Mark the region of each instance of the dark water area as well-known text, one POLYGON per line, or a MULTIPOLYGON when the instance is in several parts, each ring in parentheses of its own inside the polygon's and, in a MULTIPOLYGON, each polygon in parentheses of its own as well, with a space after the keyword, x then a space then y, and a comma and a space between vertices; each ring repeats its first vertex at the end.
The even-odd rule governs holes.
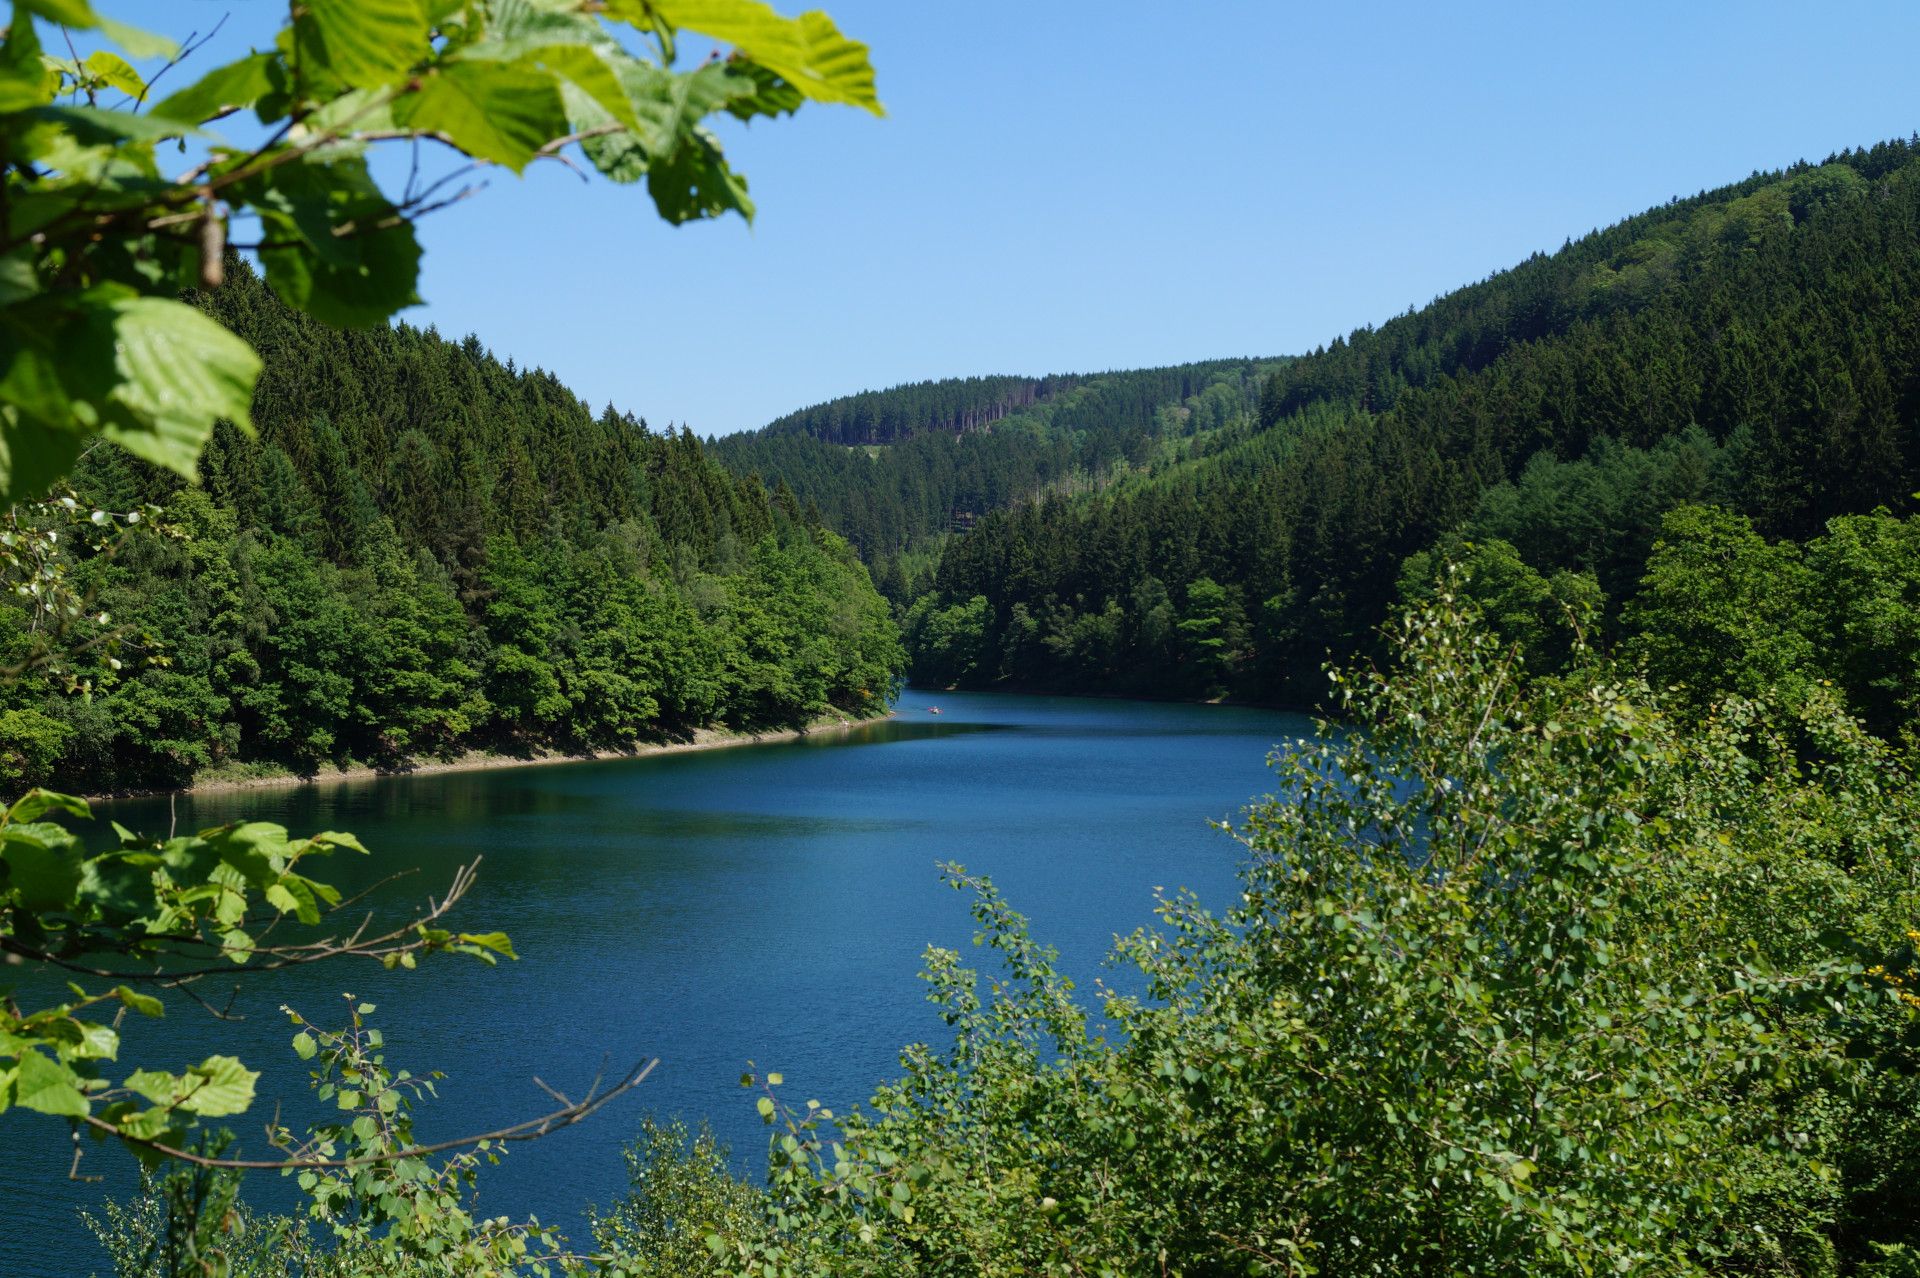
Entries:
MULTIPOLYGON (((342 991, 377 1004, 390 1064, 448 1075, 418 1119, 422 1137, 440 1139, 527 1118, 553 1107, 531 1078, 577 1094, 596 1073, 657 1056, 661 1064, 641 1087, 582 1125, 516 1149, 483 1175, 481 1201, 488 1213, 533 1214, 582 1236, 585 1204, 611 1201, 625 1188, 621 1150, 645 1112, 711 1120, 744 1172, 763 1168, 766 1133, 737 1079, 749 1061, 785 1074, 787 1095, 845 1109, 896 1072, 900 1046, 943 1034, 916 973, 929 943, 971 950, 967 899, 940 884, 934 866, 950 859, 992 876, 1085 989, 1099 975, 1114 936, 1151 921, 1155 888, 1189 887, 1216 909, 1234 900, 1239 845, 1209 826, 1272 788, 1267 751, 1311 729, 1306 718, 1273 710, 1122 701, 909 692, 892 721, 794 742, 632 759, 218 794, 104 804, 100 814, 149 833, 245 818, 358 833, 374 856, 340 855, 322 877, 354 892, 407 868, 416 872, 376 888, 364 904, 392 918, 445 887, 459 866, 482 857, 479 881, 453 920, 464 929, 509 931, 522 959, 491 968, 465 958, 430 958, 411 974, 343 960, 239 981, 238 1022, 217 1024, 176 993, 163 1020, 125 1022, 121 1067, 182 1067, 218 1050, 264 1071, 254 1111, 231 1122, 246 1154, 270 1156, 260 1131, 279 1101, 289 1119, 316 1115, 280 1004, 325 1024, 339 1022, 342 991)), ((0 1116, 0 1276, 58 1278, 103 1272, 104 1259, 75 1214, 133 1186, 133 1159, 120 1149, 91 1143, 82 1170, 105 1178, 87 1185, 66 1178, 73 1147, 64 1124, 36 1113, 0 1116)), ((266 1207, 293 1206, 287 1183, 268 1175, 249 1182, 248 1198, 266 1207)), ((234 980, 201 983, 201 996, 224 1004, 234 980)))

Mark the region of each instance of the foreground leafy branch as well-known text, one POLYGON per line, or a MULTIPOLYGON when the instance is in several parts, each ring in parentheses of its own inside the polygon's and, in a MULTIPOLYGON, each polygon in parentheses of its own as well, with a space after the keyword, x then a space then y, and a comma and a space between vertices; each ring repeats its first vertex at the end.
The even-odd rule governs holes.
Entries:
POLYGON ((865 50, 818 12, 787 20, 756 0, 316 0, 288 5, 288 22, 272 46, 211 70, 178 91, 158 96, 133 64, 143 56, 167 57, 155 81, 178 65, 183 52, 171 42, 105 22, 85 0, 17 4, 0 53, 0 501, 46 492, 93 438, 104 438, 153 464, 189 477, 217 419, 246 427, 260 359, 246 344, 178 297, 182 290, 220 286, 233 218, 249 218, 262 229, 255 250, 271 287, 290 304, 332 325, 374 325, 414 302, 420 252, 412 221, 473 193, 457 183, 475 170, 496 165, 517 173, 543 158, 568 163, 572 150, 616 183, 646 182, 652 205, 671 223, 754 210, 705 121, 721 111, 743 120, 792 113, 807 99, 880 110, 865 50), (415 149, 406 190, 391 198, 374 179, 367 156, 381 144, 415 149), (85 58, 50 53, 42 23, 86 30, 108 44, 85 58), (676 42, 689 32, 721 42, 726 52, 689 70, 674 69, 676 42), (256 143, 231 142, 212 129, 248 112, 265 133, 256 143), (452 150, 459 167, 436 176, 419 171, 421 143, 452 150), (201 158, 170 174, 161 157, 189 146, 201 158), (636 55, 618 36, 643 37, 654 57, 636 55))
MULTIPOLYGON (((191 984, 213 974, 270 971, 338 958, 366 958, 390 967, 413 967, 423 954, 463 954, 487 961, 515 955, 505 934, 461 932, 439 925, 474 883, 474 866, 461 868, 445 894, 402 925, 375 929, 370 914, 350 929, 314 938, 275 940, 284 927, 317 927, 347 904, 336 887, 311 875, 312 863, 341 849, 366 853, 354 836, 330 831, 296 840, 281 826, 260 822, 232 824, 156 843, 117 826, 118 846, 92 853, 54 814, 84 819, 92 813, 86 801, 35 789, 0 815, 0 952, 19 962, 118 984, 105 989, 69 984, 70 1000, 46 1008, 24 1011, 11 994, 0 1005, 0 1110, 12 1105, 77 1120, 144 1153, 181 1154, 185 1130, 195 1119, 233 1116, 251 1106, 257 1074, 230 1056, 214 1055, 181 1075, 143 1068, 114 1086, 102 1074, 119 1055, 121 1013, 161 1016, 164 991, 191 993, 191 984)), ((611 1097, 604 1093, 518 1128, 531 1131, 575 1121, 611 1097)), ((636 1069, 621 1091, 644 1075, 636 1069)))
MULTIPOLYGON (((249 346, 180 295, 222 285, 229 251, 250 247, 279 297, 329 325, 372 326, 418 300, 416 219, 472 193, 458 183, 480 166, 525 167, 576 150, 612 181, 646 183, 652 204, 670 223, 754 209, 704 121, 723 110, 742 120, 792 113, 807 99, 880 110, 865 50, 817 12, 789 20, 753 0, 299 0, 274 42, 163 96, 155 88, 215 33, 179 45, 104 19, 87 0, 20 0, 0 42, 0 503, 46 494, 100 441, 190 479, 216 421, 247 429, 261 361, 249 346), (391 199, 373 178, 367 156, 383 143, 414 148, 406 190, 391 199), (720 42, 722 51, 692 70, 675 70, 676 42, 688 32, 720 42), (463 164, 438 176, 420 171, 422 142, 454 150, 463 164), (237 143, 212 130, 246 112, 260 126, 259 140, 237 143), (258 242, 236 246, 229 229, 237 216, 262 228, 258 242), (653 52, 642 57, 620 41, 622 30, 653 52), (99 45, 83 58, 74 31, 99 45)), ((33 789, 0 817, 0 949, 12 963, 118 983, 102 990, 69 983, 70 1000, 35 1011, 0 1002, 0 1110, 15 1105, 77 1122, 148 1157, 169 1156, 208 1170, 261 1164, 193 1152, 184 1138, 194 1121, 235 1115, 250 1107, 258 1074, 231 1056, 213 1055, 183 1073, 137 1069, 116 1084, 104 1076, 120 1053, 119 1014, 161 1015, 160 991, 182 991, 216 971, 262 971, 351 956, 411 969, 422 954, 514 955, 506 936, 439 926, 474 881, 471 866, 409 923, 381 931, 371 921, 317 938, 274 940, 279 928, 312 928, 343 905, 339 891, 307 872, 313 859, 363 846, 334 831, 296 840, 282 826, 249 821, 155 843, 116 825, 118 846, 96 853, 50 815, 91 816, 83 800, 33 789)), ((89 615, 99 644, 116 636, 65 578, 58 525, 83 509, 70 496, 33 512, 12 511, 0 533, 0 574, 27 600, 34 627, 72 628, 89 615)), ((342 1159, 303 1143, 270 1165, 400 1174, 426 1152, 535 1137, 583 1118, 645 1078, 647 1064, 539 1119, 462 1141, 417 1148, 402 1138, 342 1159)), ((108 533, 140 517, 89 510, 86 523, 108 533)), ((8 766, 18 773, 57 747, 37 721, 34 757, 8 766)), ((327 1059, 365 1063, 357 1036, 327 1059)), ((32 645, 14 677, 54 656, 32 645)))

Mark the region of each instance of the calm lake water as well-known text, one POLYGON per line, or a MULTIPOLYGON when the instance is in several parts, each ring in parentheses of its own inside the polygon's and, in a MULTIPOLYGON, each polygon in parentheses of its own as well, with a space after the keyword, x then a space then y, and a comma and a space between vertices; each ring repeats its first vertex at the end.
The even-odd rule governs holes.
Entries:
MULTIPOLYGON (((1208 826, 1273 788, 1264 760, 1272 745, 1311 730, 1302 716, 1241 708, 909 691, 893 721, 804 741, 625 760, 430 776, 180 799, 176 819, 184 830, 244 817, 360 834, 374 857, 341 856, 332 881, 353 888, 411 866, 419 873, 376 890, 368 904, 393 912, 442 889, 460 864, 482 855, 480 880, 455 919, 460 927, 508 930, 522 959, 495 967, 442 957, 409 974, 334 962, 243 982, 235 1007, 247 1020, 217 1025, 175 994, 165 1021, 125 1024, 125 1059, 178 1068, 218 1047, 265 1071, 254 1113, 235 1124, 245 1150, 266 1156, 259 1129, 279 1100, 290 1117, 310 1112, 280 1003, 329 1023, 343 990, 378 1004, 390 1064, 445 1071, 440 1100, 419 1112, 421 1135, 431 1140, 511 1122, 552 1108, 532 1075, 568 1092, 648 1056, 662 1062, 644 1086, 583 1125, 519 1148, 482 1178, 488 1212, 529 1213, 578 1231, 583 1205, 613 1200, 625 1185, 620 1149, 644 1112, 710 1119, 743 1170, 761 1168, 766 1134, 737 1079, 749 1060, 785 1074, 787 1094, 844 1109, 893 1073, 903 1043, 940 1040, 942 1029, 915 973, 929 943, 971 950, 966 898, 939 885, 934 864, 952 859, 992 876, 1085 988, 1098 975, 1113 936, 1150 921, 1155 887, 1189 886, 1217 908, 1233 901, 1239 846, 1208 826)), ((92 1142, 83 1170, 106 1177, 100 1185, 67 1180, 72 1147, 62 1125, 37 1115, 5 1114, 0 1129, 0 1276, 60 1278, 97 1272, 103 1262, 75 1212, 132 1184, 131 1157, 92 1142)), ((103 810, 127 826, 163 833, 169 818, 166 801, 126 801, 103 810)), ((262 1205, 288 1206, 284 1181, 262 1176, 248 1190, 262 1205)), ((233 984, 199 986, 211 1001, 233 984)))

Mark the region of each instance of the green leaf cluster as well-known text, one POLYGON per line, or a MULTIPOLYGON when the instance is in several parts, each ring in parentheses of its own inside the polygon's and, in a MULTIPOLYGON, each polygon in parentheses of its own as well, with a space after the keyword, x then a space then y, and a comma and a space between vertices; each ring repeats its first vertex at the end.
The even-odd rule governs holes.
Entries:
MULTIPOLYGON (((1765 174, 1640 213, 1419 307, 1289 357, 1070 378, 978 379, 866 392, 802 410, 717 450, 733 466, 781 478, 859 546, 904 617, 922 597, 928 619, 988 601, 977 654, 956 663, 945 626, 909 627, 914 677, 931 683, 1321 704, 1325 657, 1379 656, 1378 628, 1401 597, 1395 581, 1413 556, 1424 579, 1458 535, 1485 549, 1502 539, 1536 575, 1602 606, 1594 642, 1619 641, 1621 610, 1646 574, 1664 515, 1685 504, 1716 504, 1747 518, 1768 542, 1817 540, 1835 518, 1912 513, 1920 481, 1920 350, 1904 299, 1920 289, 1917 144, 1903 138, 1765 174), (1217 617, 1216 645, 1179 626, 1217 617), (1208 581, 1226 600, 1196 607, 1189 594, 1208 581)), ((1560 603, 1511 573, 1497 605, 1540 669, 1555 665, 1567 647, 1560 603)), ((1903 729, 1879 692, 1849 697, 1885 733, 1903 729)), ((1910 657, 1879 649, 1900 672, 1910 657)))
POLYGON ((270 285, 286 301, 332 325, 375 325, 418 299, 415 219, 439 205, 441 182, 414 183, 395 196, 374 181, 365 156, 376 145, 432 143, 474 163, 518 171, 574 148, 615 181, 647 180, 654 207, 672 223, 753 209, 706 120, 721 111, 745 118, 795 109, 804 99, 880 110, 865 49, 816 11, 788 20, 756 0, 586 5, 564 1, 311 0, 287 6, 288 20, 272 47, 205 71, 192 83, 153 102, 137 62, 182 51, 104 19, 83 1, 18 7, 0 45, 0 167, 4 167, 4 225, 0 225, 0 502, 42 494, 97 436, 187 478, 217 421, 247 430, 260 359, 245 343, 178 298, 182 289, 220 285, 233 217, 251 215, 262 230, 256 249, 270 285), (80 59, 50 53, 42 32, 54 24, 91 31, 107 45, 80 59), (690 70, 674 67, 675 40, 685 32, 720 40, 728 55, 690 70), (266 132, 262 142, 229 141, 221 130, 244 111, 266 132), (204 160, 170 168, 188 140, 204 160))

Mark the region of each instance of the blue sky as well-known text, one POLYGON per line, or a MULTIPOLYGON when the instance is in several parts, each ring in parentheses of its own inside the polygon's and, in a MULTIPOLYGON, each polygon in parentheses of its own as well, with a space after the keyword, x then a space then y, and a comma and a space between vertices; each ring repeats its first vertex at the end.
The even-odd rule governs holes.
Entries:
MULTIPOLYGON (((1317 4, 828 0, 840 27, 871 45, 887 119, 825 108, 721 132, 761 211, 758 221, 666 228, 637 189, 586 183, 555 165, 519 180, 500 172, 483 195, 424 223, 423 306, 407 317, 454 337, 473 330, 499 355, 553 370, 585 397, 710 434, 742 429, 830 396, 922 378, 986 373, 1075 371, 1304 350, 1670 197, 1920 128, 1920 6, 1904 3, 1317 4)), ((285 6, 258 0, 123 0, 109 11, 176 36, 232 13, 207 67, 268 38, 285 6)))

